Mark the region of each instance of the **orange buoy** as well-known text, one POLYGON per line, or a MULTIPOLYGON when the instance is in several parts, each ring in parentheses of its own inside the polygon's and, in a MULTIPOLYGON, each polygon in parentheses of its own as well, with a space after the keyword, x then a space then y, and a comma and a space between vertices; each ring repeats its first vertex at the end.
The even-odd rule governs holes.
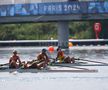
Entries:
POLYGON ((52 53, 53 51, 54 53, 54 47, 53 46, 49 46, 48 49, 48 51, 52 53))
POLYGON ((73 45, 70 41, 68 44, 69 47, 72 47, 73 45))

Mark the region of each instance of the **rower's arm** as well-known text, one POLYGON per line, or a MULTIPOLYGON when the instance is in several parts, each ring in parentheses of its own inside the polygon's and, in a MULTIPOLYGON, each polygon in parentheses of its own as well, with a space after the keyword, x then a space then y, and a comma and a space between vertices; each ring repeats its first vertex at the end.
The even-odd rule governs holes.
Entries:
POLYGON ((20 59, 18 55, 18 59, 20 66, 22 64, 20 59))
POLYGON ((12 59, 10 57, 9 61, 9 65, 11 63, 12 59))
POLYGON ((47 62, 51 62, 49 60, 49 58, 46 53, 45 55, 47 62))

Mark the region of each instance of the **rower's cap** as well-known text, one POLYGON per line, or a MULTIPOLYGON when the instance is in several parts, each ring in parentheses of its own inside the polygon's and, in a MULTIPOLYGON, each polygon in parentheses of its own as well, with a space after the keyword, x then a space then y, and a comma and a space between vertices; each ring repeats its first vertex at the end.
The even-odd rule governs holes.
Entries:
POLYGON ((17 54, 17 51, 15 50, 14 49, 13 53, 17 54))
POLYGON ((58 46, 57 51, 61 50, 61 47, 60 49, 58 46))
POLYGON ((48 51, 46 49, 42 49, 42 52, 46 53, 44 52, 48 51))

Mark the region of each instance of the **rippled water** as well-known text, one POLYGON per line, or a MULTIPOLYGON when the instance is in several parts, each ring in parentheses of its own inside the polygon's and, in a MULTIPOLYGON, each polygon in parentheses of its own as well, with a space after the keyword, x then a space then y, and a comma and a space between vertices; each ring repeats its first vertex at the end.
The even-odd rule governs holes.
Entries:
MULTIPOLYGON (((31 72, 25 73, 20 73, 18 72, 14 73, 4 72, 0 72, 0 90, 12 90, 16 89, 19 90, 23 89, 30 90, 51 90, 58 90, 59 87, 59 90, 73 90, 71 89, 78 90, 108 90, 107 81, 108 83, 108 66, 85 66, 84 68, 98 69, 98 72, 96 73, 29 73, 31 72), (14 89, 13 87, 14 84, 14 89)), ((86 46, 80 47, 81 46, 77 47, 73 47, 69 49, 69 56, 75 56, 76 58, 80 58, 92 60, 106 62, 108 63, 108 46, 100 47, 102 46, 93 47, 95 46, 84 47, 86 46)), ((0 63, 4 63, 8 62, 8 60, 11 55, 13 50, 18 50, 20 57, 22 61, 31 60, 37 57, 35 56, 40 52, 43 47, 8 47, 9 48, 0 48, 0 63)), ((51 53, 51 56, 54 57, 56 56, 56 51, 53 53, 51 53)), ((46 47, 44 47, 44 48, 48 48, 46 47)), ((56 50, 56 47, 55 48, 56 50)))

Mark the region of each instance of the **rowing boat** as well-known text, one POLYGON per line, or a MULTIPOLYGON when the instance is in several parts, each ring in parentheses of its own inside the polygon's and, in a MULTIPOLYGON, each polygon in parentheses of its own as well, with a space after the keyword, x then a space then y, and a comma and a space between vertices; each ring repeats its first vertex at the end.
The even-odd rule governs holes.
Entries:
POLYGON ((21 73, 28 72, 32 73, 45 72, 50 72, 48 73, 53 72, 66 72, 73 73, 71 72, 75 73, 74 72, 78 73, 85 72, 89 72, 93 73, 94 72, 98 72, 98 70, 93 69, 79 68, 73 67, 69 68, 71 67, 66 67, 62 66, 64 67, 56 66, 48 66, 48 68, 42 69, 41 70, 37 69, 25 69, 21 68, 15 69, 11 69, 7 66, 3 67, 0 67, 0 72, 11 72, 9 73, 14 72, 16 71, 21 73))
POLYGON ((16 71, 21 72, 33 72, 31 73, 35 72, 33 73, 42 72, 98 72, 98 70, 94 69, 82 68, 82 66, 108 66, 108 64, 106 63, 97 62, 99 63, 95 62, 93 62, 92 60, 92 62, 89 60, 90 61, 86 60, 82 61, 80 60, 76 60, 76 62, 74 64, 70 63, 61 63, 57 62, 53 63, 50 64, 47 69, 37 70, 39 69, 25 69, 21 68, 15 69, 9 69, 8 64, 1 64, 0 71, 1 72, 12 72, 16 71))

